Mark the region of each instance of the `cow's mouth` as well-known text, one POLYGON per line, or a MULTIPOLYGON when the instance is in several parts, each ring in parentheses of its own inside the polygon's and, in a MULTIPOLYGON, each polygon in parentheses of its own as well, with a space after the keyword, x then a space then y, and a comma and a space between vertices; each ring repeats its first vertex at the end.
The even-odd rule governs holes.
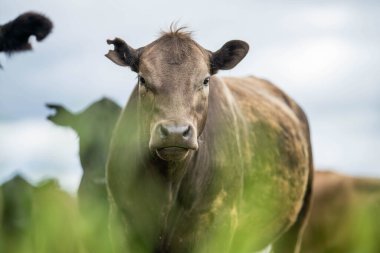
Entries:
POLYGON ((190 149, 186 148, 174 146, 173 146, 171 147, 167 147, 156 149, 156 153, 159 157, 160 158, 167 161, 176 161, 183 160, 187 155, 190 149))

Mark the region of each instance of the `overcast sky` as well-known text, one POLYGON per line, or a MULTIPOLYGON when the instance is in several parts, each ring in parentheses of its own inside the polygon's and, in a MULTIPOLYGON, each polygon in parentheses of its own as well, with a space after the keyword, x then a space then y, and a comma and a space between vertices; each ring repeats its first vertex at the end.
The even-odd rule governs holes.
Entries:
POLYGON ((375 176, 380 177, 380 14, 380 1, 282 1, 220 0, 166 1, 132 1, 110 0, 106 1, 74 0, 59 1, 53 0, 0 0, 0 24, 9 21, 25 11, 33 10, 45 14, 53 20, 55 26, 52 34, 43 42, 34 44, 34 52, 15 55, 10 58, 0 55, 0 61, 4 68, 0 73, 0 182, 19 172, 35 182, 46 177, 58 177, 62 185, 70 191, 75 191, 79 182, 81 171, 78 155, 78 138, 72 130, 55 126, 45 119, 49 112, 43 105, 47 102, 61 103, 73 111, 78 111, 104 96, 114 99, 121 105, 125 104, 136 80, 135 74, 126 68, 121 68, 103 57, 110 47, 104 42, 109 38, 121 37, 134 47, 143 46, 157 38, 161 29, 166 30, 172 21, 189 26, 198 42, 209 50, 216 50, 227 41, 233 39, 242 39, 250 44, 251 50, 244 60, 234 69, 218 74, 236 76, 255 75, 272 81, 295 99, 305 110, 310 121, 315 162, 317 168, 329 168, 352 175, 375 176))

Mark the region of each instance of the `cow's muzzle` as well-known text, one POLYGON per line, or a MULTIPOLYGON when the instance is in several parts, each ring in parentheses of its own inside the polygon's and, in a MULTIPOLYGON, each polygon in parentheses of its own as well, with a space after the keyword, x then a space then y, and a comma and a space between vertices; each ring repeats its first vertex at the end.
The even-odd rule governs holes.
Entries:
POLYGON ((198 148, 197 138, 196 131, 192 124, 186 123, 181 123, 174 121, 162 121, 155 125, 155 126, 152 130, 149 146, 152 152, 156 152, 157 155, 162 159, 168 161, 172 161, 181 160, 185 158, 188 154, 190 150, 197 150, 198 148))

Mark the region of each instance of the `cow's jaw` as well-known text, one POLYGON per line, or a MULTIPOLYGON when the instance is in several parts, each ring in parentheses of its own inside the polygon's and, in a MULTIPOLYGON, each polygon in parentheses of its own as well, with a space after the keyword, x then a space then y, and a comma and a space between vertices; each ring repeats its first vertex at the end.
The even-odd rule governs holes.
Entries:
POLYGON ((168 147, 157 149, 156 152, 157 156, 161 159, 167 161, 179 161, 183 160, 187 157, 189 153, 189 149, 181 147, 171 146, 173 147, 168 147))

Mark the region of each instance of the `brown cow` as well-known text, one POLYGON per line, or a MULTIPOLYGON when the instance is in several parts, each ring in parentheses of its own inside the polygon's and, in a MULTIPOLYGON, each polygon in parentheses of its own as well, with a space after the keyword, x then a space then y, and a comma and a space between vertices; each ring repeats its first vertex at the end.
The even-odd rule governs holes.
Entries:
POLYGON ((376 253, 380 252, 380 244, 378 240, 380 232, 380 179, 352 177, 328 171, 317 171, 314 176, 313 197, 313 204, 311 209, 309 221, 306 227, 304 237, 302 244, 302 252, 309 253, 320 253, 361 252, 376 253))
POLYGON ((220 78, 214 75, 219 70, 228 70, 237 65, 248 53, 248 44, 238 40, 228 41, 222 48, 215 52, 208 51, 195 42, 187 32, 177 29, 164 34, 153 43, 135 50, 120 39, 108 40, 116 47, 105 55, 116 64, 129 67, 138 74, 138 82, 116 126, 111 145, 107 171, 108 188, 125 223, 129 252, 165 253, 212 252, 250 252, 262 249, 273 242, 273 252, 297 252, 311 193, 312 159, 307 119, 299 106, 279 89, 267 81, 253 77, 239 78, 220 78))

